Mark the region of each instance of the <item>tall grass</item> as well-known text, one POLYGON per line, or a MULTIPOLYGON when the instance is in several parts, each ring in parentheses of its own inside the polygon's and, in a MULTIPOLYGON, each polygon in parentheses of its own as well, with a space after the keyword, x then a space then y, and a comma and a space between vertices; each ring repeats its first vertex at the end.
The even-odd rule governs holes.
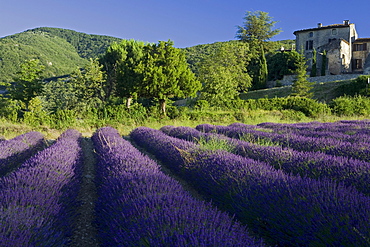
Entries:
POLYGON ((217 125, 228 125, 237 122, 253 125, 265 122, 285 123, 308 122, 314 121, 325 122, 333 122, 345 119, 348 120, 362 120, 367 118, 364 116, 346 116, 324 115, 314 118, 310 118, 305 116, 297 119, 295 115, 287 114, 287 112, 274 110, 273 111, 261 110, 260 109, 249 111, 242 109, 238 111, 233 110, 213 111, 211 116, 206 114, 202 117, 203 112, 210 112, 211 110, 202 111, 198 109, 199 118, 193 119, 180 117, 171 119, 165 118, 149 117, 141 121, 129 121, 125 118, 121 119, 112 119, 96 118, 92 119, 88 116, 80 116, 74 121, 68 123, 53 123, 51 126, 47 124, 27 124, 18 122, 14 122, 0 117, 0 136, 4 136, 7 140, 21 134, 31 131, 37 131, 44 134, 46 139, 56 139, 64 131, 69 128, 77 129, 83 136, 87 137, 91 136, 94 131, 99 128, 109 126, 116 128, 122 135, 127 135, 134 129, 141 126, 148 127, 155 129, 159 129, 166 125, 191 127, 193 128, 200 124, 207 123, 217 125))

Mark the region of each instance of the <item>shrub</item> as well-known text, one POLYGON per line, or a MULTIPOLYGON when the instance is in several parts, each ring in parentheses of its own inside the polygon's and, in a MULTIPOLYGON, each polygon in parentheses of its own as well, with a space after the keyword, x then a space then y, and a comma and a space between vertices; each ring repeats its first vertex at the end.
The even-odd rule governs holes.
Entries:
POLYGON ((307 117, 316 117, 323 114, 330 114, 331 110, 330 109, 326 104, 318 102, 318 101, 311 99, 303 97, 290 97, 286 98, 286 104, 282 106, 285 109, 290 109, 303 112, 307 117))
POLYGON ((54 128, 60 129, 63 128, 67 128, 70 126, 74 125, 76 122, 76 112, 72 110, 57 110, 52 116, 51 127, 54 128))
POLYGON ((199 109, 204 110, 209 108, 210 106, 209 102, 205 100, 197 100, 194 105, 195 110, 196 109, 199 109))
POLYGON ((269 111, 276 110, 293 110, 302 112, 305 116, 310 117, 316 117, 322 114, 330 114, 330 108, 325 104, 319 102, 313 99, 302 97, 295 97, 279 98, 261 98, 256 100, 252 99, 246 100, 246 108, 249 110, 254 110, 261 109, 269 111))
POLYGON ((292 110, 288 109, 290 110, 283 110, 281 111, 283 115, 282 115, 281 119, 284 120, 288 119, 286 120, 300 121, 304 119, 306 117, 304 113, 300 111, 292 110))
POLYGON ((359 95, 353 97, 349 96, 342 96, 337 98, 332 101, 330 105, 332 109, 333 113, 334 113, 339 116, 351 116, 356 115, 369 116, 370 114, 370 98, 359 95))
POLYGON ((368 78, 370 78, 370 76, 368 75, 362 75, 358 77, 349 84, 345 84, 338 87, 339 92, 346 95, 350 96, 354 96, 359 94, 363 95, 367 95, 368 92, 366 90, 368 78))

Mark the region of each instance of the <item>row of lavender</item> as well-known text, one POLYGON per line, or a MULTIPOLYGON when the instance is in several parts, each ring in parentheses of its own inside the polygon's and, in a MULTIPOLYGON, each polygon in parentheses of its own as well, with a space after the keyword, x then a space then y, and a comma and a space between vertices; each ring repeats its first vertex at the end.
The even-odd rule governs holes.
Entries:
POLYGON ((19 166, 21 162, 30 157, 43 147, 44 142, 44 138, 42 134, 38 132, 29 132, 18 136, 12 139, 0 141, 0 176, 2 176, 19 166))
POLYGON ((277 170, 267 163, 235 155, 222 150, 212 151, 199 148, 196 144, 169 136, 158 130, 141 127, 132 131, 130 137, 139 145, 152 153, 170 169, 188 182, 203 195, 210 199, 219 207, 233 214, 244 223, 255 233, 262 237, 270 244, 282 246, 368 246, 370 237, 370 198, 349 187, 325 179, 315 180, 310 178, 285 174, 282 170, 277 170))
POLYGON ((181 127, 165 126, 160 129, 165 133, 171 136, 191 141, 201 142, 202 140, 224 142, 230 147, 232 153, 256 160, 262 161, 272 166, 276 169, 280 169, 289 174, 299 175, 303 177, 309 177, 315 179, 328 179, 342 183, 347 186, 353 186, 359 191, 370 196, 370 163, 360 160, 346 157, 329 155, 321 152, 303 152, 288 148, 284 148, 280 146, 264 146, 231 138, 218 134, 201 132, 193 128, 187 127, 181 127))
POLYGON ((368 162, 370 162, 370 142, 357 142, 353 143, 334 138, 322 138, 303 136, 295 133, 283 134, 276 133, 257 130, 254 126, 246 125, 238 123, 239 124, 232 124, 228 126, 221 126, 206 124, 199 125, 195 128, 203 132, 209 132, 222 134, 232 138, 236 138, 250 141, 251 142, 257 142, 261 140, 266 140, 280 145, 283 147, 288 147, 298 151, 321 152, 331 155, 340 156, 346 156, 351 158, 358 159, 368 162))
POLYGON ((354 121, 341 121, 330 123, 311 122, 307 123, 284 124, 280 123, 262 123, 255 126, 273 130, 275 132, 282 134, 287 134, 294 133, 300 135, 311 137, 319 137, 340 139, 340 140, 353 143, 359 142, 363 142, 370 143, 370 120, 358 120, 354 121))
MULTIPOLYGON (((80 145, 81 134, 74 130, 66 130, 53 145, 39 152, 28 159, 17 169, 0 178, 0 246, 63 246, 69 242, 69 238, 72 233, 72 222, 74 215, 72 208, 76 206, 77 193, 80 183, 82 156, 80 145)), ((35 138, 29 137, 30 143, 38 143, 30 140, 39 140, 34 136, 40 136, 34 133, 30 133, 35 138)), ((19 138, 24 140, 24 136, 19 138)))
MULTIPOLYGON (((226 214, 219 211, 209 204, 194 198, 186 191, 182 187, 178 182, 162 172, 157 164, 139 151, 127 141, 123 139, 115 129, 108 127, 97 130, 92 137, 98 157, 97 169, 98 199, 96 208, 100 242, 105 246, 262 246, 262 243, 251 238, 243 226, 235 222, 226 214)), ((186 149, 195 145, 192 143, 184 143, 177 147, 186 149)))

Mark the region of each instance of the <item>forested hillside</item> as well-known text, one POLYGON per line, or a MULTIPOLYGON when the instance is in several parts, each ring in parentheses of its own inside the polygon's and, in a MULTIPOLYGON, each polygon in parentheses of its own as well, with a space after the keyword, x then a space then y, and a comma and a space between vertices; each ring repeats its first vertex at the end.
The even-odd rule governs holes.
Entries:
POLYGON ((11 82, 15 74, 19 69, 19 67, 25 60, 36 59, 40 60, 41 64, 45 66, 45 76, 50 77, 61 76, 70 73, 78 67, 82 67, 87 64, 88 58, 95 58, 104 53, 107 47, 114 41, 118 42, 122 39, 107 36, 95 35, 91 35, 70 30, 58 28, 48 28, 37 28, 20 33, 5 37, 0 39, 0 81, 7 82, 11 82))
POLYGON ((66 29, 58 28, 41 27, 31 30, 37 32, 44 32, 50 34, 50 35, 59 37, 65 40, 74 46, 78 54, 83 58, 95 58, 104 53, 106 49, 111 43, 115 42, 119 42, 123 39, 109 36, 97 35, 88 34, 66 29))
POLYGON ((77 67, 81 67, 86 64, 87 60, 80 57, 73 46, 65 40, 61 38, 39 31, 28 31, 22 33, 10 36, 0 39, 0 81, 7 82, 11 82, 16 72, 19 71, 20 65, 27 60, 36 59, 40 60, 41 64, 45 66, 45 77, 51 77, 58 76, 70 73, 77 67))

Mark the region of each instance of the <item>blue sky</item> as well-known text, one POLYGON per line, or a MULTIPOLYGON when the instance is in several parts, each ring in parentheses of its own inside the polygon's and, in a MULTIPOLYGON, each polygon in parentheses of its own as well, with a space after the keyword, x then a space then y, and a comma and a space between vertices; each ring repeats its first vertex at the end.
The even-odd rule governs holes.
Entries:
POLYGON ((324 25, 341 23, 348 19, 351 23, 355 23, 359 36, 363 38, 370 38, 370 0, 347 1, 341 0, 287 0, 283 1, 269 0, 167 0, 34 0, 0 0, 0 37, 2 37, 38 27, 56 27, 70 29, 84 33, 106 35, 127 39, 133 39, 151 42, 170 39, 174 41, 176 47, 190 47, 198 44, 213 43, 219 41, 226 41, 235 39, 237 26, 242 24, 246 11, 267 11, 274 21, 278 21, 274 28, 280 28, 283 32, 271 40, 295 39, 293 32, 302 29, 316 27, 320 21, 324 25))

